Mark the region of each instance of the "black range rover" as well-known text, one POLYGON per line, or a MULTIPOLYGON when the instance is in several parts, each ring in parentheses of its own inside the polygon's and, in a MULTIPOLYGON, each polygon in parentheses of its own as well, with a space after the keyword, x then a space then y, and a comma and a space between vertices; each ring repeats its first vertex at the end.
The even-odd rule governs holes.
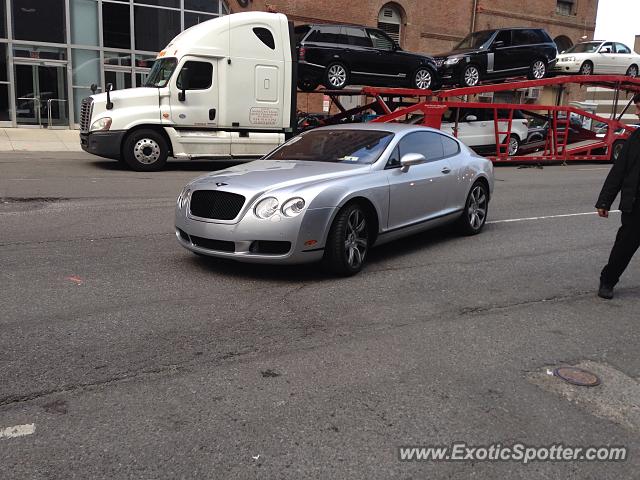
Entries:
POLYGON ((478 31, 468 35, 453 51, 435 56, 439 76, 442 82, 448 84, 458 84, 464 86, 475 86, 485 79, 502 79, 526 74, 530 79, 542 79, 556 62, 557 50, 555 43, 544 29, 526 28, 509 28, 505 29, 478 31))
POLYGON ((433 57, 403 51, 389 36, 379 29, 353 25, 302 25, 294 28, 298 55, 298 87, 304 91, 313 91, 320 83, 331 89, 341 89, 350 84, 361 84, 393 87, 400 86, 424 89, 434 89, 438 83, 436 76, 436 66, 433 57))

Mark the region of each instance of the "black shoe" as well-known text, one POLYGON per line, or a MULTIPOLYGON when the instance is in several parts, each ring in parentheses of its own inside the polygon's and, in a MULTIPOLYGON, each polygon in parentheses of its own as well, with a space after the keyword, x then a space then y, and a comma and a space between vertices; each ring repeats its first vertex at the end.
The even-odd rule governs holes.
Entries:
POLYGON ((612 299, 614 296, 614 287, 606 284, 602 282, 600 282, 600 284, 598 292, 598 296, 605 299, 612 299))

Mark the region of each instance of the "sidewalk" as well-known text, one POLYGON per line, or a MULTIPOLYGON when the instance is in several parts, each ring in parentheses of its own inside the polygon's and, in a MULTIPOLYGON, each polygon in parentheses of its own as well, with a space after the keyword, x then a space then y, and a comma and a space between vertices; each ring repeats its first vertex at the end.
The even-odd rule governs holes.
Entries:
POLYGON ((51 152, 68 151, 82 151, 80 145, 79 134, 79 130, 58 130, 19 128, 0 128, 0 152, 23 151, 47 151, 51 152))

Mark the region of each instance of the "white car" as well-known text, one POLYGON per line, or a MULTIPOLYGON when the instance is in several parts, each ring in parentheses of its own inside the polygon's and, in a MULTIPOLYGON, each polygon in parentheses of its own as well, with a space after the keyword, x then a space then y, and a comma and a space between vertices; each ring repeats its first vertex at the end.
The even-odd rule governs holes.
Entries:
POLYGON ((640 62, 640 56, 622 43, 609 41, 590 41, 576 44, 557 56, 557 61, 552 70, 557 73, 590 75, 595 74, 605 74, 626 75, 632 77, 638 77, 640 62))
MULTIPOLYGON (((479 152, 484 151, 494 152, 496 143, 494 115, 493 110, 484 108, 472 109, 462 108, 459 113, 457 138, 474 150, 479 152)), ((508 148, 509 157, 517 155, 522 144, 527 141, 529 133, 528 121, 519 111, 514 111, 508 148)), ((443 118, 441 130, 453 135, 455 121, 456 109, 449 109, 443 118)), ((499 131, 506 131, 508 126, 506 122, 498 122, 499 131)), ((507 118, 508 112, 499 111, 499 118, 507 118)), ((501 143, 505 141, 506 135, 501 133, 500 138, 501 143)))

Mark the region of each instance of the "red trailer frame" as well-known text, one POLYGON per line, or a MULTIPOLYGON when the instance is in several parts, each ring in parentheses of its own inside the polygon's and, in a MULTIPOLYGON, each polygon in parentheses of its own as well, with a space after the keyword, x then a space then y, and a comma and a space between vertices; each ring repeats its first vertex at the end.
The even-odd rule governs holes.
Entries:
MULTIPOLYGON (((640 79, 623 76, 605 75, 579 76, 575 75, 536 80, 516 81, 437 91, 396 88, 365 87, 361 89, 337 90, 322 90, 317 92, 329 96, 340 112, 323 121, 323 125, 335 124, 370 111, 375 112, 371 122, 394 122, 414 113, 423 114, 422 125, 440 129, 444 112, 450 108, 492 109, 496 142, 496 153, 487 157, 496 162, 583 161, 610 161, 612 151, 626 139, 634 129, 620 121, 622 114, 617 118, 606 118, 575 107, 561 105, 563 87, 568 84, 595 86, 615 91, 613 112, 617 111, 620 92, 640 93, 640 79), (509 156, 507 149, 509 144, 515 109, 548 120, 547 135, 539 151, 525 155, 509 156), (555 105, 472 102, 466 101, 467 96, 504 91, 510 91, 547 86, 560 86, 560 92, 555 105), (599 139, 593 131, 582 129, 580 141, 569 143, 571 113, 607 125, 605 136, 599 139), (372 99, 364 105, 348 110, 341 105, 339 96, 360 95, 372 99), (501 111, 505 113, 506 117, 500 118, 501 111)), ((457 135, 458 121, 453 129, 457 135)))

